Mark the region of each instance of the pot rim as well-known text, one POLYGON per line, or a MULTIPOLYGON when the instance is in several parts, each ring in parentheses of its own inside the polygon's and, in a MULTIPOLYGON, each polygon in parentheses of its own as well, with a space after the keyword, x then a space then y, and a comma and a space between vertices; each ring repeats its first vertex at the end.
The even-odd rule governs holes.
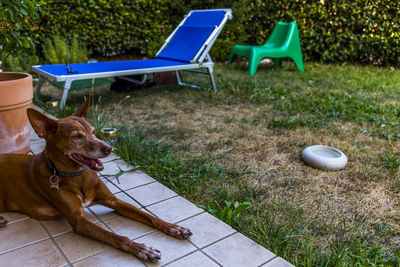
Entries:
POLYGON ((31 79, 32 77, 32 75, 28 73, 18 72, 0 72, 0 76, 2 76, 2 74, 9 74, 17 76, 20 75, 20 77, 18 78, 6 80, 0 80, 0 83, 4 83, 16 81, 16 80, 31 79))

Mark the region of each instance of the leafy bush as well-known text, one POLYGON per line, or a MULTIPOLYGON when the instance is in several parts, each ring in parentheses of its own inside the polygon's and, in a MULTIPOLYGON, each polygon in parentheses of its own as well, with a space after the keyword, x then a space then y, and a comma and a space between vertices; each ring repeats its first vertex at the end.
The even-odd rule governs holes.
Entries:
POLYGON ((30 55, 28 54, 24 56, 17 56, 15 57, 11 56, 6 59, 5 65, 9 71, 20 72, 24 72, 28 73, 33 71, 31 69, 32 65, 38 64, 39 60, 37 56, 35 55, 30 55))
POLYGON ((392 49, 399 46, 399 18, 400 2, 396 1, 374 0, 363 0, 347 1, 343 0, 333 1, 326 1, 320 0, 306 1, 275 0, 277 1, 251 1, 245 15, 248 19, 246 26, 246 31, 254 34, 248 39, 249 43, 260 44, 264 42, 269 35, 277 21, 296 21, 299 28, 303 51, 307 60, 320 60, 326 62, 341 62, 350 61, 364 63, 372 63, 382 65, 390 64, 397 65, 400 57, 399 49, 392 49))
POLYGON ((51 64, 72 63, 76 63, 83 62, 87 61, 88 57, 88 53, 86 48, 84 45, 80 44, 78 40, 74 37, 70 43, 65 39, 59 36, 56 36, 51 39, 45 39, 43 46, 43 51, 45 59, 51 64))
POLYGON ((0 3, 0 61, 4 62, 6 66, 20 60, 22 64, 26 65, 28 63, 28 59, 36 60, 35 50, 35 46, 31 37, 36 25, 34 21, 38 14, 36 5, 33 1, 25 0, 14 1, 12 0, 2 0, 0 3), (10 59, 11 56, 14 59, 10 59))
POLYGON ((57 33, 69 39, 76 35, 80 41, 85 43, 91 53, 106 55, 118 54, 133 49, 150 55, 154 55, 162 42, 170 32, 172 23, 170 22, 168 8, 168 1, 164 0, 154 1, 145 1, 141 0, 127 1, 115 0, 81 1, 41 0, 39 2, 42 10, 41 15, 40 27, 35 38, 39 42, 47 38, 55 33, 57 33))

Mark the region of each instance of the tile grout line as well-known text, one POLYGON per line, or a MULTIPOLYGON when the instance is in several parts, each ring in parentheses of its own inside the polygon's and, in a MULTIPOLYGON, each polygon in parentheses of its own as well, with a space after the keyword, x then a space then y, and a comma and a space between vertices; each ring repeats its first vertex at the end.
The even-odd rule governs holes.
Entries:
MULTIPOLYGON (((56 247, 61 251, 63 256, 64 256, 64 254, 54 239, 60 237, 64 236, 71 233, 77 234, 72 230, 68 230, 70 231, 60 233, 55 235, 54 236, 49 233, 46 227, 47 226, 42 225, 42 221, 39 221, 42 226, 43 227, 44 227, 46 232, 49 236, 49 238, 45 239, 46 240, 49 239, 50 239, 57 244, 56 247)), ((95 222, 89 221, 96 225, 100 223, 106 226, 106 227, 112 231, 103 221, 99 220, 95 222)), ((94 255, 100 254, 100 253, 105 251, 108 250, 107 248, 106 250, 102 250, 86 257, 84 259, 88 258, 94 255)), ((90 237, 82 236, 84 235, 78 235, 95 241, 96 241, 106 244, 105 242, 94 239, 90 237)), ((76 260, 74 263, 81 260, 81 259, 76 260)), ((45 240, 43 240, 36 242, 37 243, 43 241, 45 240)), ((69 264, 73 264, 69 261, 68 259, 69 264)))
POLYGON ((67 266, 72 266, 71 262, 69 260, 61 249, 58 245, 56 241, 55 242, 54 238, 47 229, 41 221, 38 221, 42 227, 48 235, 50 240, 51 240, 53 244, 62 256, 66 261, 67 262, 67 266))
POLYGON ((202 210, 202 212, 195 214, 183 219, 176 222, 176 224, 184 222, 186 220, 191 219, 204 213, 208 213, 206 211, 202 210))
POLYGON ((139 201, 134 198, 124 191, 120 191, 122 192, 139 204, 141 207, 149 213, 157 217, 156 215, 149 210, 148 211, 148 207, 152 206, 153 205, 161 203, 161 202, 169 200, 181 196, 177 194, 175 195, 153 203, 146 205, 144 205, 139 201))
MULTIPOLYGON (((177 222, 177 224, 179 224, 185 221, 186 220, 188 220, 205 213, 207 212, 203 210, 203 212, 196 214, 184 219, 177 222)), ((190 244, 192 244, 196 249, 195 253, 197 251, 202 252, 201 249, 201 247, 199 247, 191 241, 189 237, 187 240, 190 244)), ((181 257, 182 258, 185 256, 181 257)))
MULTIPOLYGON (((96 214, 96 216, 102 224, 103 224, 113 233, 121 235, 115 232, 107 225, 107 221, 114 219, 115 217, 110 218, 103 220, 96 214)), ((154 233, 160 230, 153 228, 151 229, 154 229, 150 231, 141 235, 137 236, 133 238, 128 238, 133 241, 135 240, 143 237, 154 233)), ((132 220, 136 222, 139 222, 135 220, 125 216, 118 215, 124 218, 126 218, 132 220)), ((93 213, 92 210, 91 212, 93 213)))
MULTIPOLYGON (((196 252, 200 252, 201 253, 214 262, 219 266, 223 267, 223 265, 222 265, 202 250, 217 243, 239 232, 236 231, 232 233, 213 242, 203 247, 199 247, 195 244, 189 239, 186 240, 190 243, 190 244, 196 248, 196 250, 180 257, 169 262, 161 266, 166 266, 175 262, 196 252)), ((199 214, 193 215, 187 218, 177 222, 178 223, 182 222, 186 220, 197 216, 206 212, 204 210, 203 212, 199 214)))
MULTIPOLYGON (((73 264, 77 263, 84 260, 95 256, 106 252, 113 249, 114 248, 119 250, 119 249, 112 246, 109 248, 95 253, 79 259, 71 263, 61 250, 56 242, 52 236, 47 230, 43 224, 42 227, 44 227, 46 232, 50 237, 49 239, 51 239, 64 258, 66 259, 67 263, 67 264, 62 266, 73 266, 73 264)), ((98 220, 99 221, 95 224, 99 223, 103 224, 105 227, 113 233, 116 233, 104 222, 113 218, 110 218, 104 221, 100 218, 97 214, 90 210, 89 212, 91 212, 98 220)), ((136 240, 137 239, 153 233, 157 231, 155 228, 154 230, 141 236, 135 237, 136 240)), ((69 232, 62 233, 57 235, 56 237, 59 237, 67 234, 72 232, 74 231, 67 231, 69 232)), ((143 260, 134 255, 137 258, 141 261, 143 260)), ((108 244, 101 241, 100 240, 101 243, 106 244, 108 244)), ((131 254, 128 252, 124 252, 129 254, 131 254)), ((143 262, 142 263, 146 266, 143 262)), ((130 239, 133 240, 135 240, 134 239, 130 239)))
POLYGON ((270 262, 271 262, 277 258, 279 257, 274 254, 275 256, 269 260, 268 260, 265 262, 259 265, 258 267, 260 267, 270 262))
POLYGON ((211 243, 199 249, 199 251, 200 251, 206 256, 214 262, 218 264, 218 265, 223 267, 223 265, 221 264, 215 259, 209 255, 204 251, 203 250, 217 243, 234 235, 238 233, 238 231, 234 230, 236 231, 232 233, 211 243))
POLYGON ((213 242, 201 248, 201 250, 203 250, 217 243, 230 237, 234 235, 239 233, 239 232, 235 230, 236 231, 228 235, 213 242))
POLYGON ((50 238, 47 238, 39 240, 29 243, 27 243, 21 246, 8 250, 1 252, 0 255, 1 256, 15 251, 29 246, 32 245, 48 240, 50 238))
MULTIPOLYGON (((136 202, 136 203, 140 205, 140 207, 136 207, 141 209, 145 207, 145 206, 130 195, 123 190, 119 192, 114 194, 114 195, 117 194, 123 193, 125 195, 129 198, 136 202)), ((132 205, 131 203, 130 205, 132 205)), ((135 206, 134 204, 133 206, 135 206)))
MULTIPOLYGON (((100 222, 104 225, 105 225, 112 233, 119 234, 115 232, 108 226, 107 221, 108 221, 115 218, 115 217, 104 219, 104 220, 99 217, 96 213, 91 210, 90 210, 90 206, 89 208, 90 212, 95 215, 95 216, 99 221, 100 222)), ((133 241, 135 240, 143 237, 154 233, 154 232, 158 231, 157 229, 153 228, 152 228, 153 230, 144 234, 143 234, 131 239, 132 238, 128 238, 133 241)), ((138 222, 137 221, 128 217, 119 215, 117 212, 116 214, 124 218, 127 218, 132 220, 136 222, 138 222)))
POLYGON ((130 240, 135 241, 141 238, 148 236, 157 232, 163 233, 164 235, 164 233, 157 229, 153 228, 154 230, 148 232, 133 238, 131 239, 130 237, 130 240))
MULTIPOLYGON (((14 221, 10 222, 7 223, 5 227, 6 227, 15 223, 21 222, 26 220, 31 219, 28 215, 26 218, 18 219, 14 221)), ((7 215, 1 215, 3 216, 7 218, 7 215)))
MULTIPOLYGON (((166 264, 161 266, 161 267, 169 265, 183 258, 193 254, 199 251, 201 252, 200 248, 191 241, 189 237, 188 239, 186 239, 190 244, 196 248, 195 250, 189 253, 175 259, 167 263, 166 264)), ((184 221, 192 218, 204 213, 205 212, 204 209, 202 213, 196 214, 184 219, 177 222, 175 223, 178 224, 184 221)))
POLYGON ((110 248, 105 250, 102 250, 100 251, 83 258, 81 258, 71 263, 72 267, 74 263, 75 264, 87 259, 98 255, 102 253, 104 253, 110 250, 112 250, 113 247, 110 248))
MULTIPOLYGON (((26 243, 20 246, 16 247, 12 249, 1 252, 0 251, 0 256, 26 247, 31 245, 39 243, 48 239, 50 238, 45 238, 43 239, 38 240, 28 243, 26 243)), ((25 218, 8 224, 11 224, 24 221, 29 219, 40 222, 40 221, 33 219, 29 217, 25 218)))
MULTIPOLYGON (((114 233, 114 231, 112 231, 112 230, 96 213, 89 208, 91 207, 87 207, 88 211, 98 219, 98 223, 99 222, 104 225, 105 225, 105 227, 109 230, 114 233)), ((108 218, 111 219, 113 218, 108 218)))
POLYGON ((202 251, 202 249, 197 246, 192 242, 188 239, 187 241, 197 249, 189 253, 175 259, 169 262, 164 265, 160 266, 163 267, 169 265, 180 260, 197 252, 199 252, 201 253, 212 261, 216 263, 218 266, 223 267, 223 265, 222 265, 212 258, 209 255, 202 251))
POLYGON ((175 192, 174 192, 176 195, 169 197, 166 198, 162 200, 157 201, 153 203, 143 206, 144 208, 148 208, 149 207, 160 203, 165 201, 170 200, 174 198, 180 197, 184 198, 178 194, 175 192))
MULTIPOLYGON (((244 235, 242 234, 236 230, 234 230, 236 231, 218 240, 203 247, 198 250, 200 251, 211 259, 216 262, 221 266, 223 266, 220 264, 204 251, 203 250, 217 243, 234 235, 237 234, 244 235)), ((268 263, 271 262, 277 258, 278 258, 278 256, 274 254, 274 257, 273 257, 265 262, 264 262, 257 267, 259 267, 263 266, 263 265, 268 263)), ((258 246, 263 247, 263 246, 257 243, 258 246)))
POLYGON ((137 256, 130 253, 114 247, 112 246, 108 249, 97 252, 94 254, 88 256, 84 258, 79 259, 72 263, 73 264, 75 264, 90 258, 93 257, 94 257, 103 253, 105 253, 114 249, 115 249, 134 256, 135 257, 145 266, 147 265, 145 264, 144 264, 143 260, 138 257, 137 256))
MULTIPOLYGON (((187 241, 197 249, 194 251, 184 255, 169 262, 161 266, 166 266, 171 264, 196 252, 200 252, 219 266, 224 267, 220 263, 203 251, 203 249, 207 248, 239 232, 236 231, 232 233, 209 244, 203 247, 199 247, 193 243, 190 239, 187 239, 187 241)), ((192 217, 194 217, 193 215, 192 217)))
POLYGON ((112 155, 116 156, 118 158, 116 158, 102 162, 104 163, 108 163, 113 161, 122 160, 118 155, 112 152, 112 155))
POLYGON ((175 259, 165 264, 160 266, 160 267, 164 267, 169 265, 175 262, 180 260, 181 259, 191 255, 199 251, 197 249, 189 253, 175 259))
MULTIPOLYGON (((104 177, 106 180, 122 191, 125 191, 135 189, 140 187, 145 186, 158 182, 159 181, 155 180, 151 182, 149 182, 135 186, 125 189, 124 189, 119 186, 121 184, 119 183, 117 184, 107 177, 104 177)), ((114 177, 114 175, 113 175, 109 177, 114 177)), ((116 177, 115 179, 117 179, 116 177)))

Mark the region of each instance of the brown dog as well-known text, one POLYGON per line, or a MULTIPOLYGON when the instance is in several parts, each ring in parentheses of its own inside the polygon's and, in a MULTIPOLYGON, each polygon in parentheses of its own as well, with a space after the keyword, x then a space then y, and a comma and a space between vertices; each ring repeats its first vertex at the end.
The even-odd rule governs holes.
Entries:
MULTIPOLYGON (((75 232, 104 242, 122 250, 133 254, 140 258, 151 262, 155 262, 160 259, 160 251, 132 241, 126 237, 117 235, 102 228, 89 221, 84 214, 84 207, 99 204, 112 208, 119 214, 133 219, 151 226, 177 238, 185 239, 192 235, 189 229, 169 223, 150 215, 127 203, 116 198, 99 178, 97 172, 103 169, 102 162, 98 159, 105 157, 111 153, 111 146, 96 138, 94 134, 94 128, 85 120, 90 104, 90 96, 74 115, 58 120, 54 120, 33 109, 28 109, 28 116, 32 126, 38 135, 46 140, 45 150, 36 156, 27 155, 7 154, 0 154, 0 212, 11 211, 22 213, 38 220, 50 220, 65 217, 71 225, 75 232)), ((0 216, 0 225, 4 226, 7 222, 6 218, 0 216)))

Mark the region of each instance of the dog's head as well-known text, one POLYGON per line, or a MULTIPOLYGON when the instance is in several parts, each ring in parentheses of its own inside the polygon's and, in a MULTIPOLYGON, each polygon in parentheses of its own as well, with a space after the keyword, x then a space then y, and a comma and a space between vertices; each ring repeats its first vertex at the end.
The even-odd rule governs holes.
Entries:
POLYGON ((102 162, 98 159, 105 157, 111 153, 111 146, 95 137, 95 130, 85 118, 86 118, 90 104, 90 97, 88 97, 86 101, 81 105, 76 113, 71 116, 57 120, 53 120, 35 109, 28 108, 27 112, 31 125, 39 137, 46 139, 46 147, 53 156, 61 157, 64 159, 66 158, 78 164, 87 166, 93 170, 100 171, 104 169, 102 162))

